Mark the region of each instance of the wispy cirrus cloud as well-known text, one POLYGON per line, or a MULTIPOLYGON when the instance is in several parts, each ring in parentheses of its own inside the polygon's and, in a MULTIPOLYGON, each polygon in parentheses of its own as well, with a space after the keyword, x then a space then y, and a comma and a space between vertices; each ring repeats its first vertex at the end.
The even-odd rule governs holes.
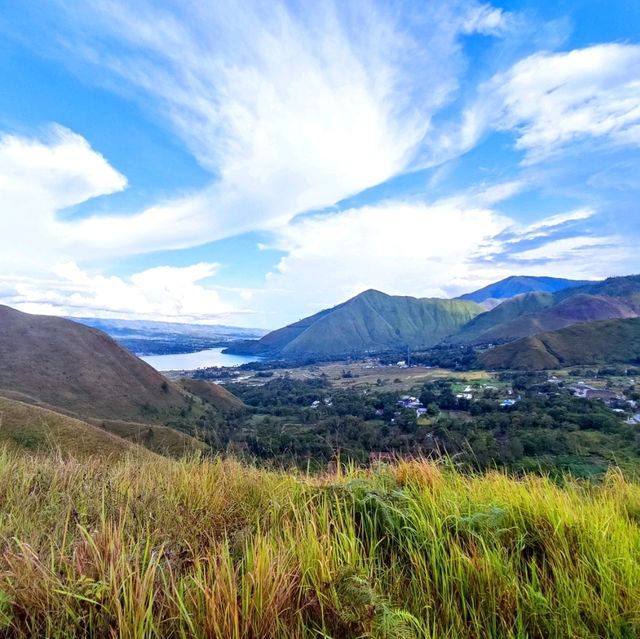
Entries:
POLYGON ((68 228, 73 241, 107 254, 184 248, 255 229, 270 229, 290 221, 297 213, 325 207, 397 175, 410 167, 431 125, 431 119, 457 89, 464 66, 460 39, 471 33, 499 34, 506 21, 504 12, 474 0, 431 3, 427 6, 319 3, 304 11, 295 4, 250 2, 238 5, 185 3, 161 10, 152 2, 139 2, 134 9, 127 3, 116 1, 85 6, 61 2, 60 38, 63 54, 108 80, 116 77, 121 89, 138 100, 166 122, 212 176, 211 186, 191 195, 163 201, 132 216, 98 216, 68 228))

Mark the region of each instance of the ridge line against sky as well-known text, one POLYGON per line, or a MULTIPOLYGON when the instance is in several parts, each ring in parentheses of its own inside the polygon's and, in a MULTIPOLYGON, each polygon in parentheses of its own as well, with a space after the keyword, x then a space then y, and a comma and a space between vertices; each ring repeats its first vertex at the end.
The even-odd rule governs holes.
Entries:
POLYGON ((393 294, 451 297, 517 273, 588 279, 640 271, 637 175, 640 155, 640 10, 622 1, 579 0, 483 3, 470 0, 419 2, 291 2, 203 3, 37 0, 29 4, 0 0, 0 302, 23 310, 64 315, 136 318, 278 327, 372 287, 393 294))

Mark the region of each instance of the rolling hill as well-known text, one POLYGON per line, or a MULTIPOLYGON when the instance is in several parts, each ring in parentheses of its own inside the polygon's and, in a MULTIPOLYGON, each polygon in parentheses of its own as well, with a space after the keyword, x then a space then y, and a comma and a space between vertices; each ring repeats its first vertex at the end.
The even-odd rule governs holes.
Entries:
POLYGON ((468 300, 478 303, 494 300, 505 300, 522 294, 538 292, 553 293, 570 288, 587 285, 593 283, 585 280, 574 280, 550 277, 526 276, 511 276, 473 292, 462 295, 458 299, 468 300))
POLYGON ((480 357, 480 363, 484 368, 495 369, 533 370, 553 369, 567 366, 622 362, 629 362, 640 358, 640 318, 631 318, 577 323, 571 326, 555 331, 542 333, 487 350, 480 357))
POLYGON ((576 323, 609 319, 631 318, 640 316, 640 276, 633 276, 610 278, 602 282, 562 290, 555 293, 531 293, 513 298, 504 302, 495 308, 475 318, 450 338, 453 343, 480 343, 503 342, 534 335, 538 333, 557 330, 576 323))
POLYGON ((228 352, 284 356, 290 358, 310 356, 333 356, 382 351, 397 348, 416 348, 433 346, 468 322, 483 311, 480 306, 470 301, 392 296, 373 290, 368 290, 333 308, 324 310, 312 316, 268 334, 257 342, 229 347, 228 352))
POLYGON ((26 314, 5 306, 0 306, 0 394, 12 393, 31 403, 39 403, 77 416, 139 422, 162 423, 169 417, 177 414, 188 405, 186 394, 145 363, 122 348, 112 339, 100 331, 62 318, 26 314))

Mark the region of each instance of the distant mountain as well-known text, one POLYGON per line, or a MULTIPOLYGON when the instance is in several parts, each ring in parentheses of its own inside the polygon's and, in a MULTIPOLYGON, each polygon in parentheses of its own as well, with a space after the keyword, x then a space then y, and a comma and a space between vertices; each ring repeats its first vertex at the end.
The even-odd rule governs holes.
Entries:
POLYGON ((490 302, 493 306, 498 301, 507 299, 527 293, 540 292, 552 293, 569 288, 591 284, 592 282, 581 280, 574 280, 550 277, 524 276, 512 276, 470 293, 462 295, 458 299, 468 300, 478 303, 490 302))
POLYGON ((111 336, 122 346, 136 355, 149 355, 193 352, 227 345, 230 341, 242 339, 257 339, 266 334, 267 330, 252 328, 245 328, 221 325, 188 324, 139 320, 129 320, 94 318, 67 318, 73 321, 101 330, 111 336))
POLYGON ((580 322, 614 319, 631 318, 640 316, 640 276, 633 276, 610 278, 603 281, 561 290, 555 293, 531 293, 515 297, 504 302, 495 308, 479 316, 460 329, 450 340, 454 343, 485 343, 509 341, 543 332, 556 330, 580 322))
POLYGON ((521 337, 520 333, 513 338, 510 334, 510 326, 512 322, 522 317, 539 312, 554 305, 555 301, 553 294, 546 292, 535 292, 515 296, 492 309, 477 316, 464 326, 448 340, 454 343, 468 343, 514 339, 521 337), (498 331, 500 332, 498 336, 493 335, 498 331))
POLYGON ((5 306, 0 306, 0 393, 10 392, 15 399, 20 397, 81 416, 115 420, 161 423, 187 409, 188 403, 186 395, 151 367, 119 346, 113 339, 98 330, 62 318, 26 314, 5 306))
POLYGON ((135 320, 75 317, 68 317, 67 319, 98 329, 112 336, 148 336, 159 335, 185 335, 212 338, 231 338, 235 339, 242 338, 260 337, 269 332, 263 329, 236 327, 232 326, 165 322, 146 320, 135 320))
POLYGON ((622 362, 630 362, 640 358, 640 318, 632 318, 578 323, 566 328, 525 338, 487 350, 480 357, 480 362, 483 367, 492 369, 537 370, 558 368, 567 366, 622 362))
POLYGON ((483 310, 478 304, 463 300, 449 300, 392 296, 373 290, 368 290, 343 303, 268 334, 257 342, 233 345, 228 352, 273 355, 295 358, 310 356, 335 356, 369 352, 377 352, 393 349, 416 348, 433 346, 468 322, 483 310))

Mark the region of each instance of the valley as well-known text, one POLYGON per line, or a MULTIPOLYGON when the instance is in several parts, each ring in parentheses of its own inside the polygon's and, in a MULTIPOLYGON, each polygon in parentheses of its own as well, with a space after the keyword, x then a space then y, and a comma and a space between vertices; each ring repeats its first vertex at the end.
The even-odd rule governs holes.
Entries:
POLYGON ((521 327, 546 326, 547 309, 561 307, 568 290, 519 293, 485 310, 475 301, 449 305, 368 293, 336 317, 333 311, 238 346, 243 355, 212 353, 235 366, 211 365, 196 352, 144 357, 161 370, 165 361, 181 365, 163 374, 98 329, 60 318, 31 315, 0 306, 0 491, 3 496, 0 625, 11 636, 106 636, 107 629, 135 628, 130 636, 274 637, 427 636, 444 633, 468 637, 497 622, 496 637, 507 636, 519 611, 532 606, 527 588, 566 606, 536 613, 536 629, 555 637, 567 623, 584 633, 625 632, 636 606, 618 593, 623 584, 634 583, 640 567, 631 549, 638 527, 625 515, 637 500, 640 453, 640 318, 618 316, 633 313, 638 277, 600 285, 616 303, 593 301, 611 319, 576 321, 557 330, 485 343, 476 338, 518 321, 521 327), (485 562, 484 574, 513 595, 488 592, 467 556, 471 547, 474 562, 485 562), (578 553, 597 563, 592 574, 565 559, 578 553), (574 615, 574 601, 587 597, 594 613, 574 615), (423 615, 427 601, 447 614, 423 615), (344 343, 357 334, 349 355, 340 354, 344 343), (550 565, 562 579, 544 581, 550 565), (532 554, 523 573, 523 546, 532 554), (304 350, 324 340, 331 348, 304 350))
MULTIPOLYGON (((5 307, 0 308, 0 396, 16 410, 28 405, 103 431, 159 455, 231 454, 254 461, 323 468, 337 457, 367 464, 371 455, 451 456, 465 469, 503 466, 512 470, 541 470, 589 476, 604 474, 613 461, 629 470, 639 467, 639 436, 632 421, 637 412, 636 364, 640 361, 640 318, 632 317, 640 297, 640 277, 631 276, 589 283, 543 278, 512 278, 468 295, 479 302, 394 297, 370 290, 338 306, 248 342, 251 329, 226 349, 143 357, 165 375, 125 350, 116 339, 140 330, 166 340, 173 329, 177 349, 185 333, 194 337, 200 329, 194 326, 104 321, 112 337, 79 322, 24 314, 5 307), (568 326, 549 332, 534 332, 552 316, 568 326), (582 318, 565 311, 585 306, 598 310, 582 318), (514 293, 486 310, 479 303, 514 293), (501 332, 500 343, 483 343, 483 338, 501 332), (545 439, 549 442, 542 447, 525 443, 545 439), (579 382, 593 394, 580 396, 579 382), (403 397, 416 398, 409 409, 403 397), (523 331, 534 335, 518 338, 523 331)), ((73 452, 72 440, 59 429, 23 437, 25 450, 59 449, 73 452)), ((236 336, 232 328, 203 327, 201 333, 236 336)), ((48 424, 34 413, 30 421, 48 424)))

